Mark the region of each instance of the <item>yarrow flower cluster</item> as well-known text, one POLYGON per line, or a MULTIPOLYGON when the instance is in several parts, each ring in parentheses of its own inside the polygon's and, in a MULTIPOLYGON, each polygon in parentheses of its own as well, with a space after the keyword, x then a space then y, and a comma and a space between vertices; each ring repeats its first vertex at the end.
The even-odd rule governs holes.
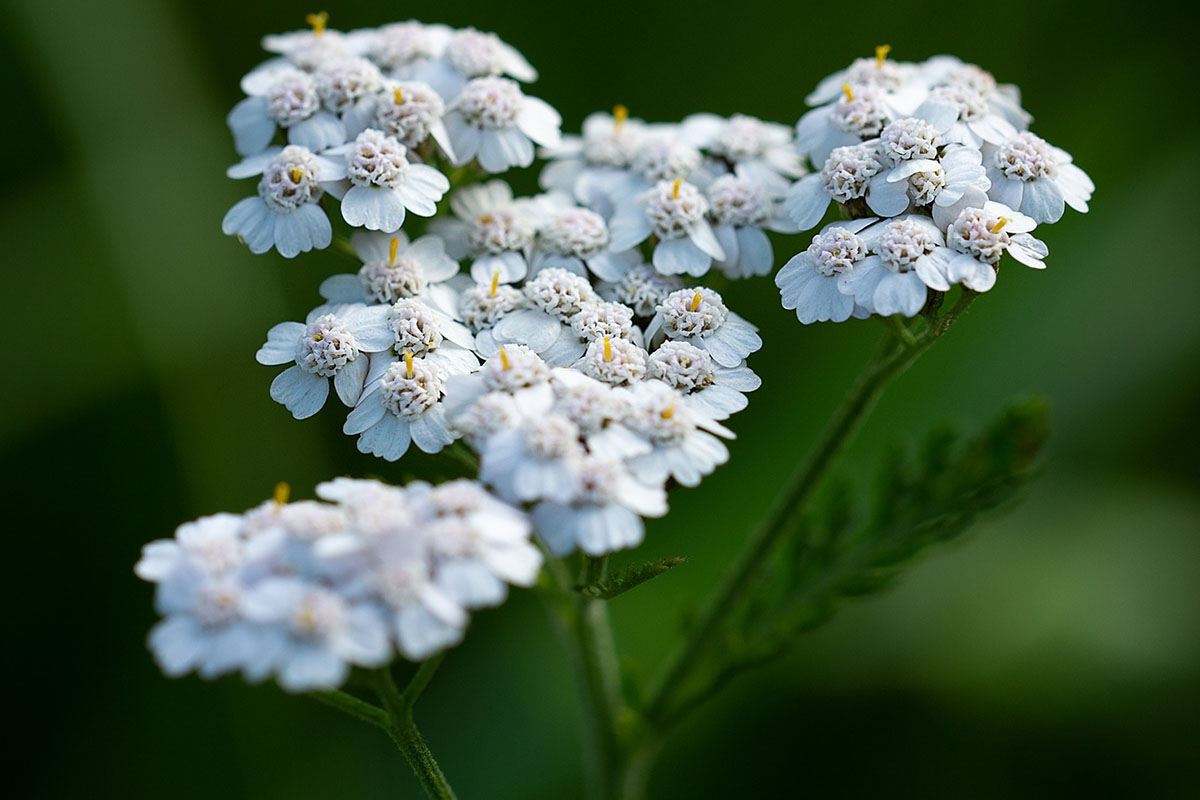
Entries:
POLYGON ((182 525, 173 538, 148 543, 136 568, 137 576, 156 584, 156 605, 163 618, 150 633, 150 648, 168 676, 196 672, 206 679, 239 671, 251 683, 273 676, 283 688, 293 692, 334 689, 345 682, 351 667, 379 667, 399 655, 419 661, 461 640, 472 610, 502 603, 510 585, 529 586, 536 580, 543 556, 530 540, 531 525, 526 514, 498 500, 476 482, 462 479, 434 487, 420 482, 400 488, 366 480, 341 478, 317 486, 318 501, 287 502, 287 487, 280 485, 275 498, 242 514, 217 514, 182 525))
POLYGON ((989 73, 951 57, 939 56, 920 64, 890 61, 883 46, 873 59, 862 59, 824 80, 807 99, 814 107, 797 122, 796 148, 815 170, 789 187, 783 204, 792 222, 802 230, 820 223, 832 200, 850 220, 823 227, 807 249, 790 259, 775 276, 785 308, 794 309, 800 322, 843 321, 852 316, 916 316, 934 292, 945 292, 957 283, 979 293, 992 288, 1003 253, 1020 263, 1041 269, 1049 248, 1030 233, 1038 226, 1058 222, 1066 205, 1085 213, 1095 185, 1066 153, 1026 129, 1031 118, 1020 106, 1016 87, 998 85, 989 73))
POLYGON ((942 55, 917 65, 888 60, 886 47, 821 82, 795 128, 743 115, 696 114, 677 124, 644 123, 621 106, 585 118, 580 135, 561 135, 558 112, 521 88, 538 75, 522 56, 493 34, 411 21, 343 33, 327 28, 324 14, 311 16, 312 29, 264 38, 270 58, 242 79, 243 98, 227 116, 240 160, 227 174, 258 181, 255 193, 232 206, 221 226, 258 254, 274 249, 286 257, 334 243, 334 222, 350 229, 337 240, 353 265, 320 284, 321 302, 302 319, 274 324, 255 358, 278 369, 268 394, 299 420, 344 405, 343 430, 363 453, 394 463, 414 448, 477 466, 476 478, 401 488, 343 477, 316 487, 320 501, 288 502, 284 494, 246 513, 205 517, 146 547, 136 574, 155 583, 161 615, 149 644, 168 675, 241 673, 250 682, 273 676, 292 692, 338 687, 353 667, 377 667, 394 658, 424 659, 460 641, 472 610, 504 602, 508 587, 534 584, 546 553, 598 557, 641 544, 647 519, 667 514, 670 489, 696 486, 729 458, 727 422, 761 384, 747 360, 764 345, 754 325, 731 310, 718 290, 723 281, 769 275, 775 267, 774 236, 817 227, 835 203, 844 219, 823 226, 774 276, 784 303, 802 322, 919 314, 939 292, 990 290, 1004 255, 1039 269, 1049 251, 1031 232, 1062 217, 1065 204, 1085 212, 1094 186, 1066 153, 1032 134, 1016 93, 979 68, 942 55), (537 195, 519 197, 498 173, 530 165, 538 153, 546 159, 537 195))
POLYGON ((517 81, 536 80, 536 73, 518 52, 493 34, 408 22, 345 33, 327 28, 325 14, 310 15, 311 30, 265 37, 264 48, 277 54, 242 78, 245 97, 226 118, 242 161, 228 170, 232 178, 260 177, 256 196, 241 201, 225 216, 223 231, 242 240, 257 254, 274 248, 286 257, 329 246, 332 240, 326 197, 338 200, 342 219, 351 226, 392 233, 400 229, 408 213, 430 218, 450 186, 445 170, 473 162, 491 173, 532 164, 535 146, 559 146, 561 117, 545 102, 525 94, 517 81))

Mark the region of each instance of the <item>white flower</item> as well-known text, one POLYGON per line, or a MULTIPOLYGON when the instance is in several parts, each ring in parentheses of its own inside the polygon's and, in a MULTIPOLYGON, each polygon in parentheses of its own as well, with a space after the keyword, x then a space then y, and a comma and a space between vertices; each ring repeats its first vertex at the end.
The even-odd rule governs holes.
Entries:
POLYGON ((466 164, 474 158, 487 172, 502 172, 512 167, 528 167, 534 160, 534 144, 550 147, 559 145, 561 118, 556 110, 540 99, 524 95, 516 81, 497 77, 483 77, 470 80, 449 108, 445 121, 454 153, 456 165, 466 164))
POLYGON ((539 228, 539 239, 533 255, 533 271, 551 267, 562 268, 584 276, 589 271, 602 280, 617 281, 640 259, 632 252, 614 253, 609 249, 610 239, 607 223, 601 215, 588 209, 567 205, 554 207, 549 211, 548 218, 539 228))
POLYGON ((390 661, 391 649, 385 617, 373 603, 354 602, 334 591, 296 577, 272 577, 258 583, 247 591, 243 604, 245 616, 251 621, 273 628, 272 633, 282 638, 274 664, 280 685, 288 691, 298 692, 338 686, 348 678, 350 663, 374 668, 390 661))
POLYGON ((968 64, 955 57, 942 55, 928 59, 921 67, 931 88, 925 103, 955 104, 960 112, 959 123, 951 133, 951 140, 979 146, 983 142, 997 144, 1013 132, 1013 127, 1025 128, 1033 118, 1020 106, 1020 93, 1016 86, 1009 84, 1002 85, 988 72, 973 64, 968 64))
POLYGON ((888 192, 889 202, 894 201, 894 207, 900 207, 902 202, 907 209, 909 199, 915 206, 929 206, 937 226, 944 230, 958 215, 963 208, 983 206, 991 184, 982 165, 983 154, 973 147, 950 143, 936 159, 916 159, 904 161, 871 182, 874 189, 881 179, 897 189, 895 196, 888 192), (900 198, 899 188, 904 190, 904 197, 900 198))
POLYGON ((776 274, 775 283, 780 288, 783 308, 795 310, 799 321, 805 324, 820 321, 842 322, 849 318, 855 311, 854 297, 838 291, 838 280, 851 270, 868 255, 867 245, 856 233, 875 219, 865 219, 846 223, 829 225, 816 235, 807 249, 791 258, 776 274))
POLYGON ((233 206, 222 221, 222 231, 228 235, 236 235, 255 254, 264 253, 275 247, 283 257, 292 258, 301 252, 328 247, 332 239, 332 229, 328 219, 318 203, 325 190, 323 184, 339 180, 345 176, 344 167, 336 162, 313 154, 304 147, 290 145, 281 150, 273 149, 244 160, 227 171, 229 177, 240 178, 261 174, 256 196, 243 199, 233 206))
POLYGON ((606 383, 586 375, 577 369, 560 369, 553 370, 551 383, 553 390, 553 411, 564 416, 576 425, 589 453, 613 460, 623 460, 650 452, 650 447, 645 440, 630 431, 627 424, 630 410, 627 394, 606 383))
MULTIPOLYGON (((575 362, 583 351, 583 344, 570 325, 571 319, 586 306, 597 303, 600 299, 586 279, 576 274, 560 268, 545 268, 525 283, 522 289, 528 307, 507 314, 495 324, 490 333, 491 341, 496 345, 511 344, 525 345, 555 367, 575 362)), ((486 337, 482 348, 488 349, 486 337)))
POLYGON ((657 240, 652 259, 655 268, 664 274, 686 274, 700 276, 706 273, 714 260, 722 260, 727 256, 714 234, 706 218, 709 207, 708 202, 696 187, 679 179, 659 182, 653 189, 637 197, 635 202, 620 207, 610 223, 611 249, 619 252, 633 248, 653 234, 657 240))
POLYGON ((991 182, 989 198, 1031 217, 1038 224, 1058 222, 1062 215, 1066 203, 1079 212, 1086 212, 1095 186, 1084 171, 1072 163, 1071 155, 1027 131, 1013 135, 995 148, 988 148, 986 155, 987 175, 991 182))
POLYGON ((578 427, 563 415, 551 412, 532 416, 524 416, 517 427, 504 429, 492 434, 484 441, 480 450, 479 479, 494 487, 500 497, 514 503, 546 500, 569 502, 574 493, 574 473, 584 455, 578 427))
POLYGON ((451 29, 441 25, 428 25, 413 20, 389 24, 367 31, 366 55, 382 69, 389 71, 411 69, 414 65, 434 58, 442 53, 451 35, 451 29))
POLYGON ((824 78, 806 100, 809 105, 823 105, 843 94, 847 85, 854 87, 866 87, 881 93, 888 105, 900 116, 911 113, 924 98, 929 78, 922 66, 914 63, 889 60, 887 56, 891 48, 885 44, 875 48, 875 57, 857 59, 848 67, 824 78))
POLYGON ((448 382, 446 403, 448 417, 455 421, 487 393, 503 393, 516 398, 518 407, 523 414, 537 415, 549 410, 553 401, 553 393, 550 384, 551 371, 545 361, 527 347, 520 345, 501 345, 494 356, 490 356, 478 372, 467 375, 451 375, 448 382))
POLYGON ((240 155, 248 156, 260 153, 269 146, 278 128, 285 129, 289 143, 318 151, 340 144, 345 140, 345 129, 336 114, 322 110, 317 81, 307 73, 294 69, 277 72, 269 85, 241 101, 228 113, 227 122, 234 136, 236 150, 240 155))
POLYGON ((1035 220, 1002 204, 989 201, 981 208, 965 208, 947 230, 946 243, 953 252, 942 268, 949 283, 960 283, 977 292, 986 292, 994 285, 996 278, 996 265, 1006 251, 1021 263, 1036 269, 1044 268, 1043 260, 1049 252, 1045 244, 1028 233, 1037 226, 1035 220))
POLYGON ((347 418, 342 431, 348 435, 359 435, 357 446, 360 452, 376 455, 388 461, 397 461, 407 450, 411 441, 425 453, 436 453, 456 438, 447 425, 445 409, 440 401, 445 393, 447 373, 430 359, 415 357, 409 351, 400 362, 383 359, 386 364, 378 378, 370 380, 357 405, 347 418))
POLYGON ((762 186, 774 194, 783 194, 792 180, 805 174, 804 162, 795 151, 791 129, 784 125, 763 121, 745 114, 735 114, 726 119, 710 114, 694 114, 682 122, 682 136, 723 161, 732 171, 762 186))
POLYGON ((771 194, 760 184, 740 173, 719 176, 706 189, 713 231, 726 256, 717 263, 730 278, 739 278, 769 274, 774 265, 774 252, 765 230, 794 234, 797 228, 787 214, 779 197, 771 194))
POLYGON ((437 210, 437 204, 450 187, 448 179, 434 168, 420 163, 410 163, 406 157, 406 148, 396 138, 374 129, 365 129, 352 144, 330 150, 331 154, 343 155, 346 160, 346 170, 351 186, 341 200, 341 214, 349 225, 390 233, 397 231, 404 222, 406 210, 423 217, 433 216, 437 210))
POLYGON ((669 294, 682 288, 684 282, 677 276, 669 276, 658 273, 652 265, 640 264, 630 269, 620 280, 601 288, 601 295, 624 304, 633 309, 636 316, 640 318, 648 318, 653 316, 657 308, 669 294))
POLYGON ((878 137, 887 123, 896 117, 883 90, 870 87, 854 87, 845 83, 842 94, 835 102, 810 110, 797 123, 796 147, 801 154, 807 156, 814 165, 825 162, 836 148, 850 146, 878 137))
POLYGON ((641 518, 663 516, 667 510, 666 496, 661 484, 651 486, 636 480, 621 461, 590 455, 582 458, 573 473, 574 491, 568 501, 546 501, 538 504, 531 513, 535 529, 552 554, 562 557, 577 549, 590 556, 598 556, 639 545, 644 537, 644 526, 641 518))
POLYGON ((369 60, 359 57, 351 57, 323 64, 314 74, 313 78, 317 92, 324 107, 334 114, 343 114, 348 112, 360 103, 371 98, 382 89, 384 78, 378 67, 369 60))
POLYGON ((416 81, 387 81, 379 92, 365 99, 346 112, 343 118, 348 136, 354 136, 368 128, 374 128, 394 137, 407 148, 415 150, 431 138, 447 157, 453 157, 453 151, 444 122, 445 106, 440 96, 427 84, 416 81))
POLYGON ((662 382, 652 380, 631 385, 628 389, 631 412, 629 419, 630 428, 652 445, 650 452, 632 459, 627 463, 634 476, 647 485, 662 485, 671 477, 684 486, 695 486, 718 466, 728 460, 728 450, 716 436, 734 438, 732 432, 685 401, 681 395, 662 382))
POLYGON ((730 311, 718 293, 705 287, 695 287, 674 291, 663 300, 646 332, 647 341, 654 340, 660 332, 669 339, 686 341, 708 352, 718 364, 728 367, 738 367, 746 357, 762 347, 762 341, 753 326, 730 311))
POLYGON ((813 228, 825 214, 831 199, 844 206, 854 201, 866 198, 870 189, 875 185, 873 179, 884 170, 875 145, 869 143, 835 148, 828 156, 819 172, 806 176, 792 185, 788 191, 784 203, 785 210, 799 230, 813 228))
POLYGON ((410 494, 419 488, 428 492, 427 500, 438 515, 428 524, 427 535, 434 558, 437 586, 466 609, 498 605, 507 597, 507 584, 529 587, 535 583, 542 561, 541 553, 530 541, 530 521, 525 515, 495 498, 473 481, 457 480, 435 487, 418 484, 408 486, 410 494))
POLYGON ((455 192, 450 198, 450 207, 457 219, 437 218, 431 223, 430 230, 442 236, 446 242, 447 251, 453 258, 472 258, 471 275, 474 280, 482 284, 515 282, 524 278, 528 270, 528 257, 534 241, 535 222, 527 202, 515 200, 509 185, 499 179, 480 184, 473 184, 455 192))
POLYGON ((458 96, 470 79, 491 76, 508 75, 522 82, 536 81, 537 72, 519 52, 494 34, 469 28, 455 31, 449 36, 437 58, 415 65, 411 76, 431 84, 448 103, 458 96))
POLYGON ((662 343, 648 358, 646 378, 660 381, 685 395, 690 404, 704 414, 718 420, 723 420, 746 407, 747 401, 744 393, 758 389, 762 380, 745 365, 726 367, 714 362, 709 353, 685 341, 668 340, 662 343))
POLYGON ((945 292, 950 288, 942 269, 950 254, 945 248, 943 235, 934 222, 927 217, 916 215, 908 216, 875 224, 860 232, 859 236, 872 254, 854 264, 853 268, 840 274, 836 285, 840 291, 851 296, 860 307, 882 316, 901 314, 907 317, 915 316, 924 306, 929 288, 945 292))
POLYGON ((584 374, 613 386, 624 385, 640 381, 644 377, 646 370, 647 354, 641 347, 626 339, 604 336, 590 342, 583 358, 576 367, 584 374))
POLYGON ((436 235, 425 235, 410 243, 406 234, 401 231, 391 234, 359 231, 353 234, 351 242, 363 265, 357 272, 333 275, 320 284, 320 295, 332 303, 391 304, 403 298, 421 298, 451 317, 457 314, 458 294, 445 283, 459 273, 459 264, 445 254, 445 243, 436 235))
POLYGON ((283 322, 271 327, 266 343, 256 352, 256 361, 266 365, 294 363, 275 378, 270 389, 271 398, 284 405, 298 420, 310 417, 323 407, 329 392, 328 378, 332 378, 338 398, 346 405, 352 407, 358 402, 368 370, 366 353, 383 351, 391 346, 392 337, 381 307, 338 306, 330 313, 322 313, 327 307, 317 308, 305 322, 283 322))
POLYGON ((640 148, 647 129, 642 121, 628 118, 628 110, 623 106, 616 106, 611 114, 595 111, 583 120, 582 136, 564 135, 558 147, 544 149, 542 156, 549 160, 539 174, 539 183, 544 189, 563 191, 607 217, 613 212, 612 201, 605 188, 621 180, 640 148))

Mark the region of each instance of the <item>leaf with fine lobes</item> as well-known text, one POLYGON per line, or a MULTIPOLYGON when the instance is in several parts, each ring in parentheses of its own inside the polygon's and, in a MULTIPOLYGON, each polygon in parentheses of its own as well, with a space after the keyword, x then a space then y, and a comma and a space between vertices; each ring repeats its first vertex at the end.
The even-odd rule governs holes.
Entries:
POLYGON ((579 591, 589 596, 609 600, 686 562, 686 557, 669 557, 639 564, 626 566, 614 572, 601 582, 579 587, 579 591))

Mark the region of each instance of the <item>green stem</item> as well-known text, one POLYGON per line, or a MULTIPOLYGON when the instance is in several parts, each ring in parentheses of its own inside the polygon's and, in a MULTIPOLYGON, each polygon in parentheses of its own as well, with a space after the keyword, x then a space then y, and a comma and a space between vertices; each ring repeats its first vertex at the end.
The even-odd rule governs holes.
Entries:
POLYGON ((782 536, 793 527, 792 522, 800 512, 832 462, 854 435, 889 383, 906 369, 948 329, 973 301, 976 293, 964 290, 957 304, 919 337, 889 335, 836 411, 802 465, 791 477, 768 514, 753 531, 741 553, 731 566, 683 642, 668 658, 648 693, 646 716, 651 723, 660 722, 675 710, 671 704, 705 649, 713 644, 718 628, 733 610, 782 536))
MULTIPOLYGON (((589 787, 597 798, 616 797, 620 773, 623 767, 622 745, 617 725, 625 710, 620 688, 618 665, 606 601, 575 591, 574 613, 570 630, 582 697, 591 774, 589 787)), ((608 555, 599 558, 585 557, 579 585, 588 586, 602 582, 607 568, 608 555)))
POLYGON ((389 716, 387 712, 344 691, 336 690, 329 692, 319 692, 311 693, 310 697, 324 704, 341 711, 359 720, 383 729, 388 728, 389 716))
POLYGON ((386 730, 413 770, 427 795, 436 800, 454 800, 454 793, 415 724, 412 713, 413 705, 427 686, 443 657, 438 655, 422 663, 413 679, 403 692, 398 689, 387 666, 371 672, 372 685, 387 711, 389 719, 386 730))

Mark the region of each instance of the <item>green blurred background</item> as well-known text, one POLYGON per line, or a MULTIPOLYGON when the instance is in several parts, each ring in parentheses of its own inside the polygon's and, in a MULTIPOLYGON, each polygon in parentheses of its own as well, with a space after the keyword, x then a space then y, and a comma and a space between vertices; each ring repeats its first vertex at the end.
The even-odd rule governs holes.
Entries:
MULTIPOLYGON (((794 122, 817 79, 886 41, 901 60, 950 51, 1022 86, 1039 134, 1071 151, 1100 187, 1089 216, 1071 213, 1044 235, 1053 253, 1044 274, 1007 266, 997 287, 891 391, 838 470, 864 484, 884 443, 917 435, 946 417, 976 429, 1014 396, 1043 392, 1053 398, 1056 433, 1044 474, 1013 514, 982 524, 964 544, 932 554, 890 594, 848 608, 775 666, 750 674, 697 714, 664 752, 653 797, 834 795, 907 797, 1194 796, 1200 781, 1200 512, 1197 437, 1200 272, 1195 255, 1197 70, 1185 8, 1012 1, 1002 4, 764 3, 666 5, 622 0, 582 5, 520 2, 447 4, 327 3, 332 26, 346 29, 415 16, 500 32, 543 72, 531 91, 558 107, 572 130, 590 110, 625 103, 635 116, 668 121, 701 109, 794 122)), ((269 325, 304 314, 322 277, 348 265, 338 254, 254 257, 218 230, 222 214, 248 189, 222 176, 235 154, 223 122, 264 33, 298 28, 310 7, 284 1, 10 0, 0 32, 6 87, 6 181, 0 224, 5 244, 5 306, 18 379, 3 393, 0 436, 4 459, 12 636, 9 730, 21 740, 14 797, 417 797, 418 786, 386 738, 310 701, 235 681, 163 680, 144 648, 153 592, 130 572, 141 545, 197 515, 252 506, 285 479, 303 496, 330 475, 396 471, 356 453, 334 410, 299 424, 266 396, 273 373, 252 358, 269 325)), ((648 671, 813 437, 882 331, 876 322, 800 327, 763 278, 732 287, 730 305, 761 326, 766 346, 751 362, 767 381, 734 425, 733 460, 696 490, 675 492, 671 517, 652 523, 640 557, 688 554, 690 563, 611 605, 620 645, 638 670, 648 671)), ((520 592, 502 610, 480 613, 418 709, 418 720, 463 798, 566 798, 579 794, 577 715, 565 658, 536 599, 520 592)))

